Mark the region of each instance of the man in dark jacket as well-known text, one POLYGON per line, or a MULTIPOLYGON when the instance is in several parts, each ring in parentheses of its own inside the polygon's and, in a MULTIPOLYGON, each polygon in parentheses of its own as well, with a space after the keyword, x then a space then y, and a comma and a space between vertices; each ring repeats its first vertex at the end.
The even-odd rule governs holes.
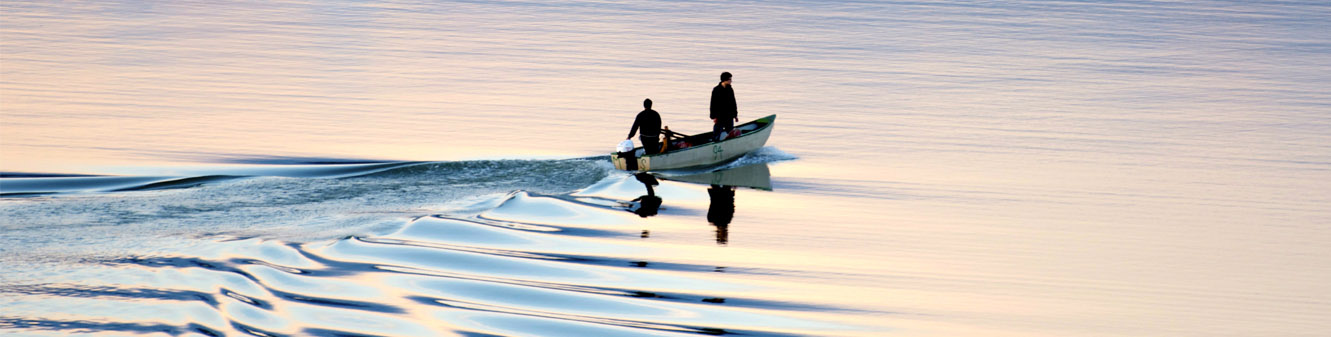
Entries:
POLYGON ((641 128, 640 141, 642 144, 646 154, 654 154, 659 152, 661 148, 659 141, 660 131, 662 122, 659 113, 651 109, 652 103, 651 99, 645 99, 643 103, 644 110, 638 113, 636 117, 630 132, 626 139, 631 139, 636 132, 641 128))
POLYGON ((732 74, 728 72, 723 72, 720 76, 721 81, 712 91, 710 105, 710 118, 714 121, 714 126, 713 130, 714 140, 720 140, 724 139, 724 135, 730 132, 733 128, 734 122, 738 122, 737 111, 737 105, 733 89, 731 86, 732 74))

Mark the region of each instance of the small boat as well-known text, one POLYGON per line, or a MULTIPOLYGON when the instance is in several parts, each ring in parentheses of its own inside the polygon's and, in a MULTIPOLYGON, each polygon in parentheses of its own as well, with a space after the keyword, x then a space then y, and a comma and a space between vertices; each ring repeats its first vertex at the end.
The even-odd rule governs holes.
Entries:
POLYGON ((736 126, 730 136, 720 141, 712 141, 714 133, 710 132, 670 140, 667 150, 661 153, 645 155, 641 147, 635 148, 631 151, 611 153, 610 158, 616 169, 634 171, 664 170, 708 166, 726 162, 764 146, 773 128, 776 115, 769 116, 736 126))

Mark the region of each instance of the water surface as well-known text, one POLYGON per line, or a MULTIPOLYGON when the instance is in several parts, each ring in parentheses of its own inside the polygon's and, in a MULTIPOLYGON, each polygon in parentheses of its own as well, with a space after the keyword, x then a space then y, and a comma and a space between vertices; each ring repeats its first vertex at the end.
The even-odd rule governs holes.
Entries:
POLYGON ((270 1, 242 3, 0 3, 0 278, 0 329, 25 335, 108 334, 531 336, 744 334, 761 336, 1320 335, 1331 311, 1331 206, 1331 6, 1313 2, 728 2, 362 2, 328 3, 270 1), (723 168, 660 173, 650 192, 637 177, 613 170, 601 159, 625 134, 643 98, 651 97, 672 131, 706 132, 706 98, 721 71, 733 72, 741 119, 780 115, 768 147, 723 168))

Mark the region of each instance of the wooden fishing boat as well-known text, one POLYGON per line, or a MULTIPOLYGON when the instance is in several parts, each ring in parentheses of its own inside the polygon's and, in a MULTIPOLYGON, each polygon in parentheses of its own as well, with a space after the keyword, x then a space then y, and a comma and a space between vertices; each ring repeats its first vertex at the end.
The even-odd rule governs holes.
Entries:
POLYGON ((641 147, 625 152, 616 152, 611 154, 611 160, 617 169, 633 171, 655 171, 715 165, 729 161, 764 146, 772 131, 776 115, 769 116, 736 126, 730 136, 720 141, 712 141, 714 133, 710 132, 670 140, 670 145, 665 152, 645 156, 641 147))

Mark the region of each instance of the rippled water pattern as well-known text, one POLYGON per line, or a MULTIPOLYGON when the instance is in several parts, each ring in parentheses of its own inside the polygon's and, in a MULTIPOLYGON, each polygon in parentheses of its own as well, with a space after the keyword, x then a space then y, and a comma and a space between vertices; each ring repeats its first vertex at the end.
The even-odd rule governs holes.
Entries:
MULTIPOLYGON (((652 240, 652 230, 676 231, 681 227, 647 219, 692 218, 686 198, 646 213, 642 193, 706 199, 709 222, 715 207, 728 207, 733 215, 735 187, 711 186, 705 193, 685 183, 649 179, 651 188, 633 176, 615 173, 604 160, 500 161, 319 166, 281 169, 299 178, 268 176, 210 176, 190 178, 115 178, 115 185, 100 177, 25 178, 6 181, 22 200, 6 204, 7 234, 6 247, 27 246, 38 252, 8 252, 5 263, 16 268, 0 291, 7 299, 0 327, 30 333, 124 333, 294 335, 554 335, 559 336, 725 334, 776 336, 864 332, 866 327, 835 316, 839 313, 873 316, 876 309, 844 307, 781 289, 800 289, 796 279, 818 279, 806 270, 771 266, 745 255, 795 255, 788 252, 745 249, 709 251, 652 240), (377 235, 321 239, 347 227, 360 228, 387 219, 397 220, 377 235), (551 177, 573 176, 566 186, 585 186, 573 192, 539 194, 532 189, 560 190, 551 177), (448 212, 402 209, 431 201, 453 200, 448 212), (292 242, 305 231, 319 231, 309 243, 292 242), (98 213, 96 219, 62 219, 82 213, 98 213), (731 199, 712 199, 712 192, 729 191, 731 199), (173 241, 130 244, 145 237, 173 241), (298 222, 299 230, 275 226, 298 222), (518 191, 477 194, 486 189, 518 191), (387 215, 376 207, 393 208, 387 215)), ((693 179, 701 175, 717 183, 733 181, 719 175, 734 171, 770 187, 767 161, 785 154, 768 149, 717 171, 663 175, 662 179, 693 179)), ((717 245, 725 245, 726 223, 714 228, 717 245)))
POLYGON ((1331 83, 1331 5, 1314 1, 966 1, 576 2, 294 2, 5 2, 0 7, 0 331, 22 335, 611 336, 615 335, 896 336, 1321 336, 1331 327, 1331 83), (603 157, 624 135, 643 98, 651 97, 672 131, 708 132, 707 96, 721 71, 733 72, 741 119, 780 115, 768 146, 726 166, 637 177, 613 170, 603 157))

